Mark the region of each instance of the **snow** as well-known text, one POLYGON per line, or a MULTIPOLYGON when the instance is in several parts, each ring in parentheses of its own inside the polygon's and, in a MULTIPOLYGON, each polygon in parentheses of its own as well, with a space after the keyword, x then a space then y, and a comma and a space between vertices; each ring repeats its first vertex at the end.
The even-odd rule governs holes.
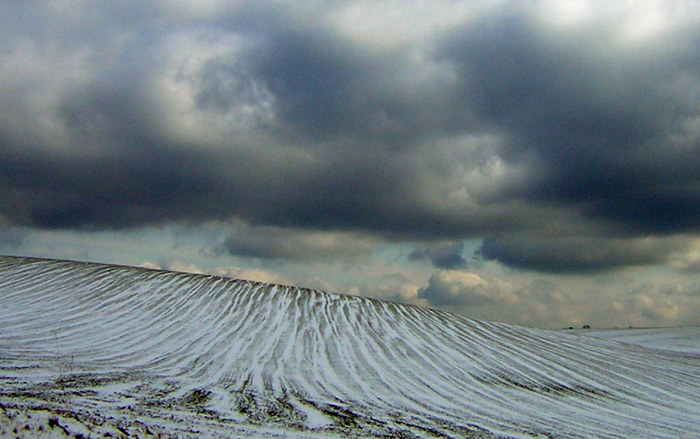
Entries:
POLYGON ((700 356, 700 327, 681 327, 677 328, 639 328, 587 330, 578 334, 618 341, 623 343, 636 345, 656 349, 666 350, 691 355, 700 356))
POLYGON ((282 286, 210 276, 61 261, 0 257, 0 436, 11 436, 15 428, 55 435, 166 437, 437 437, 661 438, 700 437, 700 338, 697 328, 677 328, 657 332, 591 331, 577 334, 530 329, 480 321, 424 308, 282 286))

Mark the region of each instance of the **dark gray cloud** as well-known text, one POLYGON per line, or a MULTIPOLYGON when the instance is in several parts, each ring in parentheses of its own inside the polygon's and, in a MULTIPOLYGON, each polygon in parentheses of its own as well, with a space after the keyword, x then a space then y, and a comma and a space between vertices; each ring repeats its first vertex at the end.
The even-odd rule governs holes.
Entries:
POLYGON ((555 237, 544 234, 537 236, 514 236, 504 239, 486 239, 478 251, 480 256, 486 260, 496 260, 513 267, 554 273, 589 272, 597 272, 627 266, 640 266, 666 263, 674 250, 683 250, 688 248, 688 242, 683 239, 615 238, 602 239, 597 236, 565 236, 555 237))
POLYGON ((529 167, 529 183, 503 196, 521 196, 534 202, 579 208, 591 221, 604 221, 634 233, 674 233, 696 229, 700 223, 698 179, 700 139, 696 120, 700 111, 700 87, 698 47, 700 31, 684 27, 663 33, 647 45, 626 47, 614 39, 613 23, 601 23, 598 34, 574 33, 563 35, 558 39, 546 34, 523 10, 506 10, 469 29, 459 31, 444 40, 442 54, 459 67, 462 87, 460 92, 482 121, 503 133, 507 139, 500 154, 505 160, 529 167))
POLYGON ((464 243, 444 243, 425 246, 419 248, 415 250, 408 256, 409 260, 420 261, 425 260, 429 260, 435 268, 450 269, 465 268, 468 264, 463 255, 464 247, 464 243))
POLYGON ((264 55, 255 57, 254 64, 259 77, 263 78, 280 102, 279 116, 308 142, 335 141, 335 147, 351 149, 350 153, 379 150, 399 151, 416 147, 422 141, 435 135, 442 135, 465 130, 463 117, 450 106, 455 104, 448 73, 438 68, 428 72, 418 71, 428 67, 412 58, 409 50, 402 48, 383 53, 360 47, 325 29, 313 27, 272 34, 262 47, 264 55))
MULTIPOLYGON (((178 221, 243 220, 252 225, 307 231, 344 231, 429 242, 444 239, 485 238, 483 257, 516 267, 558 272, 596 271, 625 266, 664 263, 681 244, 672 238, 649 252, 632 243, 646 236, 696 235, 700 224, 700 36, 695 3, 682 3, 691 13, 674 15, 657 6, 665 24, 648 38, 634 34, 635 17, 630 6, 618 14, 603 11, 576 25, 560 26, 547 22, 546 3, 507 3, 466 19, 434 24, 433 28, 386 30, 373 45, 346 33, 337 20, 351 1, 313 5, 239 3, 198 10, 157 3, 60 9, 49 5, 2 5, 0 16, 0 213, 13 225, 49 229, 118 229, 178 221), (565 239, 546 239, 547 230, 567 228, 565 239)), ((257 237, 234 236, 223 245, 229 253, 267 258, 306 258, 313 245, 296 252, 257 237)), ((410 258, 430 260, 436 267, 455 268, 465 264, 457 249, 424 244, 410 258)))
POLYGON ((232 226, 226 239, 219 245, 208 250, 218 252, 223 251, 235 256, 250 257, 265 259, 283 259, 300 261, 321 260, 349 260, 368 256, 374 242, 357 234, 347 233, 293 230, 277 227, 253 227, 243 224, 232 226))
POLYGON ((21 228, 13 227, 0 217, 0 249, 4 248, 10 250, 19 248, 23 243, 27 235, 27 231, 21 228))

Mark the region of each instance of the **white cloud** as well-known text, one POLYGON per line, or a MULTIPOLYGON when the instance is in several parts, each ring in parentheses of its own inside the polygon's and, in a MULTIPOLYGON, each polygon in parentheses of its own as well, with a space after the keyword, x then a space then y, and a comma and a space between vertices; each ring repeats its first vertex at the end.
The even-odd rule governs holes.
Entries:
POLYGON ((675 31, 694 25, 700 18, 696 2, 692 0, 670 2, 661 0, 654 0, 642 2, 632 2, 625 0, 602 2, 591 0, 544 0, 535 3, 531 10, 539 22, 560 34, 579 35, 584 37, 591 34, 606 35, 608 41, 612 43, 597 49, 602 51, 639 49, 643 45, 647 47, 661 45, 664 38, 675 31))
POLYGON ((142 267, 143 268, 159 270, 163 268, 160 265, 153 262, 147 261, 146 261, 139 264, 138 263, 138 267, 142 267))
POLYGON ((227 268, 218 268, 211 270, 212 274, 238 279, 242 279, 262 282, 279 284, 294 285, 294 280, 273 271, 255 268, 249 268, 247 269, 235 267, 229 267, 227 268))
POLYGON ((208 268, 203 268, 193 263, 176 260, 171 260, 162 264, 158 264, 148 261, 139 264, 140 267, 155 269, 164 269, 179 272, 198 274, 209 274, 226 277, 234 279, 238 279, 277 284, 292 285, 300 285, 300 279, 296 279, 282 275, 274 271, 257 268, 223 267, 208 268))
POLYGON ((205 272, 204 270, 192 263, 188 263, 179 261, 172 261, 167 265, 167 269, 180 272, 185 272, 197 274, 204 274, 205 272))
POLYGON ((477 306, 486 304, 504 306, 512 306, 516 304, 519 298, 510 291, 495 281, 488 282, 475 273, 452 270, 441 270, 431 276, 427 287, 419 291, 419 297, 425 299, 430 303, 437 306, 462 307, 477 306))
POLYGON ((475 273, 463 271, 438 271, 431 276, 427 285, 419 290, 418 296, 427 301, 427 305, 462 314, 480 320, 509 322, 529 326, 553 328, 574 327, 590 324, 596 327, 661 326, 693 325, 700 314, 700 284, 691 280, 682 281, 659 274, 655 280, 636 279, 633 275, 626 280, 615 277, 608 278, 604 277, 580 279, 509 274, 505 272, 488 280, 475 273))
POLYGON ((366 1, 348 2, 330 14, 331 25, 347 38, 372 50, 394 50, 403 46, 426 40, 437 32, 459 25, 501 2, 495 1, 475 1, 465 2, 437 1, 427 2, 420 0, 401 1, 390 0, 386 1, 366 1))
POLYGON ((700 272, 700 238, 696 238, 692 236, 682 238, 687 242, 686 246, 678 247, 678 249, 670 254, 669 259, 669 265, 677 270, 693 272, 700 272))
POLYGON ((173 140, 214 147, 242 140, 231 136, 248 136, 252 129, 275 122, 275 98, 267 89, 266 85, 252 76, 246 69, 244 58, 249 43, 243 36, 219 30, 195 29, 169 35, 158 50, 160 60, 159 67, 154 73, 152 93, 160 115, 163 133, 173 140))

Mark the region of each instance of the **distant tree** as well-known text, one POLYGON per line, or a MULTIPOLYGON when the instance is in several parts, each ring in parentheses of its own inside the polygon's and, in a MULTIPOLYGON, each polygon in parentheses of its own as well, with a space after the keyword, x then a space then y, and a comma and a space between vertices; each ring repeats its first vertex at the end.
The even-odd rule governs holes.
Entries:
POLYGON ((591 326, 588 324, 586 324, 581 327, 584 329, 591 329, 591 326))

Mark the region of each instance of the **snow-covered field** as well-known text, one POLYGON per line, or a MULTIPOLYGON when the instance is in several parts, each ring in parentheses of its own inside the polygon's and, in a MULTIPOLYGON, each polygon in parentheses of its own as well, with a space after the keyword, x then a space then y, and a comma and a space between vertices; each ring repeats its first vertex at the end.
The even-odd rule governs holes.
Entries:
POLYGON ((397 437, 700 438, 700 344, 698 328, 639 332, 594 331, 574 334, 561 331, 547 331, 476 321, 443 312, 361 298, 210 276, 81 263, 0 257, 0 436, 9 437, 397 437))
POLYGON ((608 329, 586 330, 578 333, 583 335, 619 341, 619 342, 638 345, 656 349, 667 350, 691 355, 700 356, 700 327, 684 327, 682 328, 646 328, 624 329, 608 329))

